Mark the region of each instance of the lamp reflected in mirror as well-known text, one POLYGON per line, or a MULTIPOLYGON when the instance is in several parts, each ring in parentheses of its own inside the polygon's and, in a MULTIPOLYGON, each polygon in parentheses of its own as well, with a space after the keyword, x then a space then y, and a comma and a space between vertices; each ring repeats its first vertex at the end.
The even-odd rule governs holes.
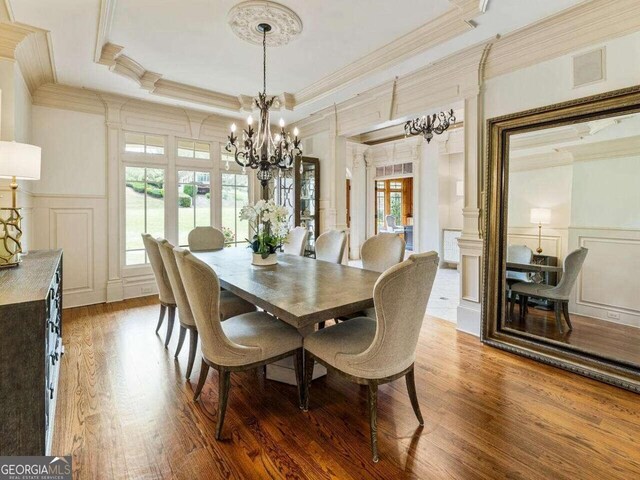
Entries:
POLYGON ((532 208, 530 214, 530 222, 534 224, 538 224, 538 246, 536 252, 540 255, 543 251, 541 243, 541 237, 542 225, 548 225, 550 222, 551 214, 551 210, 546 208, 532 208))

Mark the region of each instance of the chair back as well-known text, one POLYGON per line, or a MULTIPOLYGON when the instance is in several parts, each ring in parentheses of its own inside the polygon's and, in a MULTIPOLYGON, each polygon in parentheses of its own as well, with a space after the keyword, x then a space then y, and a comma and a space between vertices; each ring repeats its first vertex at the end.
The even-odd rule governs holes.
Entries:
POLYGON ((570 295, 588 253, 588 249, 584 247, 580 247, 567 255, 564 260, 563 265, 563 273, 560 282, 551 291, 555 296, 565 300, 569 300, 570 295))
POLYGON ((371 237, 364 242, 361 248, 361 254, 362 264, 364 269, 378 272, 383 272, 404 260, 405 248, 405 241, 398 235, 394 233, 382 232, 375 236, 371 237))
POLYGON ((186 293, 178 268, 173 250, 174 246, 165 239, 159 240, 159 250, 175 299, 178 309, 180 323, 195 327, 195 322, 188 300, 186 293))
POLYGON ((396 228, 396 220, 394 216, 392 215, 387 215, 385 218, 386 223, 389 230, 392 231, 396 228))
POLYGON ((174 254, 201 341, 201 350, 206 359, 218 365, 232 366, 249 364, 260 359, 261 351, 260 347, 239 345, 229 340, 222 328, 220 317, 220 284, 216 273, 206 264, 185 249, 175 248, 174 254))
POLYGON ((332 230, 322 234, 317 238, 315 247, 316 259, 333 263, 341 264, 343 258, 346 245, 346 234, 344 231, 332 230))
POLYGON ((288 234, 286 243, 283 246, 284 253, 300 256, 304 254, 305 247, 307 243, 309 233, 307 229, 303 227, 299 226, 291 230, 288 234))
POLYGON ((171 305, 175 304, 175 299, 167 273, 160 252, 158 241, 150 235, 145 233, 142 236, 143 243, 152 268, 159 292, 159 299, 162 303, 171 305))
MULTIPOLYGON (((507 261, 510 262, 525 264, 530 264, 533 258, 533 252, 527 245, 508 245, 507 250, 507 261)), ((507 271, 506 278, 513 280, 525 282, 531 282, 530 277, 528 273, 524 272, 517 272, 507 271)))
POLYGON ((379 278, 374 287, 374 301, 377 318, 376 334, 372 343, 364 352, 357 354, 342 354, 352 369, 359 370, 363 378, 384 378, 400 373, 411 365, 415 360, 415 354, 418 340, 439 262, 437 252, 431 252, 411 255, 408 259, 386 270, 379 278))
POLYGON ((203 251, 216 250, 224 248, 225 242, 225 238, 223 232, 216 228, 208 226, 209 227, 196 227, 188 233, 188 243, 190 251, 203 251))

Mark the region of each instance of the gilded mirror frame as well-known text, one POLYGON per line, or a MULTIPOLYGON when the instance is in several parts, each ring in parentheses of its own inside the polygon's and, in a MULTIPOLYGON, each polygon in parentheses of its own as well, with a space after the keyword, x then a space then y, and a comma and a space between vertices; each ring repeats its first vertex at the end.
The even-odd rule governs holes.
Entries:
POLYGON ((501 323, 506 307, 506 272, 508 177, 509 171, 509 140, 511 135, 549 128, 562 126, 614 116, 640 112, 640 86, 638 86, 494 118, 487 120, 487 160, 485 164, 485 195, 483 209, 484 236, 483 247, 483 302, 481 339, 483 343, 582 375, 640 393, 640 367, 636 368, 577 349, 565 347, 556 342, 550 342, 501 328, 501 323))

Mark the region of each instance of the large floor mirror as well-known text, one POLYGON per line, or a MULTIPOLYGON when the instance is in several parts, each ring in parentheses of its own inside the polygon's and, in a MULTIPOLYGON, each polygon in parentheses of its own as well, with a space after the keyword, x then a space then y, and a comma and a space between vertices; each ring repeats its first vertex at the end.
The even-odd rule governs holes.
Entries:
POLYGON ((486 171, 485 238, 485 303, 483 323, 483 342, 632 390, 640 392, 640 87, 488 120, 488 166, 486 171))

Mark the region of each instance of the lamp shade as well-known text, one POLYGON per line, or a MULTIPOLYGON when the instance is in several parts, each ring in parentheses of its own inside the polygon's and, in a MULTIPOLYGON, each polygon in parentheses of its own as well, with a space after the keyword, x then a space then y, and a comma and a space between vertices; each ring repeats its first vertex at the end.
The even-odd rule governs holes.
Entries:
POLYGON ((16 177, 17 179, 36 180, 40 180, 41 156, 41 148, 33 145, 8 141, 0 141, 0 178, 7 178, 16 177))
POLYGON ((546 208, 532 208, 530 212, 530 222, 536 224, 549 224, 551 216, 551 210, 546 208))

